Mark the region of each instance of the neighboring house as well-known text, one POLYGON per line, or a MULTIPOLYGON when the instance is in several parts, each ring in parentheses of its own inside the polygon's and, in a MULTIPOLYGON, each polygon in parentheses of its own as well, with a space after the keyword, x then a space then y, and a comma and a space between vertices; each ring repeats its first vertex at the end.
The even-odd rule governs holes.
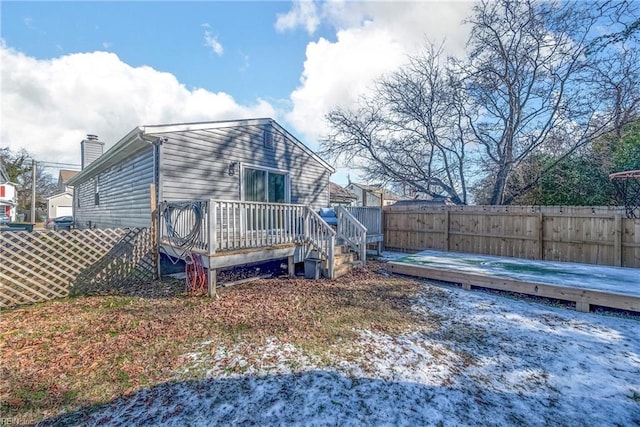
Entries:
POLYGON ((96 148, 97 139, 83 140, 83 170, 67 182, 74 187, 74 219, 78 227, 143 227, 151 224, 151 184, 154 184, 156 201, 204 200, 208 199, 258 201, 309 205, 316 210, 329 205, 329 177, 335 170, 271 118, 229 121, 143 126, 134 128, 110 149, 93 161, 85 161, 85 153, 100 153, 96 148))
MULTIPOLYGON (((76 170, 66 170, 62 169, 59 171, 58 184, 58 191, 61 193, 73 193, 73 187, 68 184, 71 179, 80 172, 76 170)), ((90 135, 91 138, 95 135, 90 135)), ((102 152, 100 149, 100 155, 102 152)))
MULTIPOLYGON (((73 216, 73 187, 68 184, 69 180, 79 173, 79 171, 73 170, 63 170, 65 169, 59 171, 58 184, 59 193, 48 198, 47 197, 48 211, 48 218, 55 218, 63 216, 73 216)), ((98 139, 93 135, 89 135, 88 138, 93 138, 98 139)))
POLYGON ((333 206, 339 205, 350 206, 354 204, 358 199, 357 195, 341 186, 335 183, 331 182, 329 183, 330 193, 330 204, 333 206))
POLYGON ((63 216, 73 216, 73 193, 69 192, 64 192, 47 198, 48 210, 48 218, 55 218, 63 216))
POLYGON ((357 206, 367 206, 376 207, 385 206, 393 204, 403 198, 388 190, 379 187, 349 182, 346 189, 355 194, 357 197, 355 204, 357 206), (382 197, 382 204, 381 201, 381 195, 382 197))
POLYGON ((11 182, 8 174, 3 164, 0 161, 0 211, 8 216, 12 222, 16 220, 17 192, 17 185, 11 182))

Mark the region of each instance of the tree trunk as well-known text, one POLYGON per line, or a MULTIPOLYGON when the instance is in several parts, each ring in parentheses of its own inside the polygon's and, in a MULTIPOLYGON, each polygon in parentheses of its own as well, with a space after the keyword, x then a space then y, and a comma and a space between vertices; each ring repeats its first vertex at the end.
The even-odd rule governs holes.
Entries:
POLYGON ((504 202, 504 195, 511 167, 507 165, 503 165, 505 166, 501 167, 496 177, 496 180, 494 184, 490 201, 490 205, 502 205, 504 202))

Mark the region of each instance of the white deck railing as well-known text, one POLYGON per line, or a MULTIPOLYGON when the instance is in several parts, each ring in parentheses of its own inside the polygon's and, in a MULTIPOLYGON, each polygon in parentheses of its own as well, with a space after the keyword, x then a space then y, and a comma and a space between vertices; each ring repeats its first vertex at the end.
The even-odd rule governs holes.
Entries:
POLYGON ((214 200, 205 201, 181 202, 162 202, 159 207, 160 215, 160 242, 172 246, 179 256, 192 251, 212 256, 217 253, 266 247, 282 244, 309 244, 324 259, 328 260, 329 275, 333 276, 333 263, 336 232, 315 212, 308 207, 303 205, 214 200))
POLYGON ((223 251, 257 248, 290 243, 299 243, 305 240, 305 222, 306 206, 300 205, 253 202, 209 200, 211 211, 210 228, 213 232, 209 241, 214 242, 212 253, 223 251))
POLYGON ((337 237, 343 240, 357 252, 362 263, 365 264, 366 260, 367 228, 360 222, 344 207, 338 205, 336 212, 338 220, 337 233, 337 237))
POLYGON ((365 226, 369 235, 379 235, 383 234, 382 215, 382 209, 378 207, 347 207, 346 210, 360 223, 365 226))

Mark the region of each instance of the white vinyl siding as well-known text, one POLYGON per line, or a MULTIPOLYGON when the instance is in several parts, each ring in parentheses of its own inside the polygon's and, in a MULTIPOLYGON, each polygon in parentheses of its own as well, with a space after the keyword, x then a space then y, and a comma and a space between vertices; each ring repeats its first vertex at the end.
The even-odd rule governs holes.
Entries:
POLYGON ((127 160, 104 171, 96 177, 83 182, 75 187, 75 192, 79 202, 74 213, 74 219, 77 225, 82 228, 89 227, 105 228, 116 227, 142 227, 149 226, 151 222, 150 199, 150 185, 153 181, 153 147, 149 147, 136 153, 127 160), (99 179, 99 204, 94 204, 97 200, 95 189, 99 179))
POLYGON ((160 200, 220 199, 227 200, 242 200, 241 188, 242 172, 236 168, 236 173, 229 175, 229 166, 234 162, 240 165, 253 165, 263 168, 288 172, 288 194, 290 203, 310 205, 315 209, 329 205, 329 183, 330 171, 323 165, 270 125, 249 125, 233 127, 163 133, 158 135, 168 139, 161 145, 160 187, 160 200), (273 148, 264 148, 265 126, 273 133, 273 148))

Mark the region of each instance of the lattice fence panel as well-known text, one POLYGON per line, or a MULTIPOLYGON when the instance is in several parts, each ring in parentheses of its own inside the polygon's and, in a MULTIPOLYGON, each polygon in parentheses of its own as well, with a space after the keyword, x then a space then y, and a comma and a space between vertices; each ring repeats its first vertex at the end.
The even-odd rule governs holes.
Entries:
POLYGON ((71 286, 78 286, 80 280, 84 283, 88 281, 94 287, 104 283, 104 279, 126 281, 132 278, 137 281, 139 277, 153 277, 151 233, 148 229, 93 229, 89 230, 49 231, 28 232, 24 231, 0 233, 0 307, 8 307, 16 305, 34 303, 67 296, 71 286), (129 266, 125 268, 113 268, 117 264, 129 266), (129 264, 135 264, 137 268, 131 268, 129 264))
POLYGON ((108 253, 97 262, 91 265, 78 275, 73 290, 82 294, 108 294, 121 292, 133 286, 148 283, 153 280, 156 273, 156 268, 152 250, 152 234, 148 228, 129 230, 113 247, 108 253))

